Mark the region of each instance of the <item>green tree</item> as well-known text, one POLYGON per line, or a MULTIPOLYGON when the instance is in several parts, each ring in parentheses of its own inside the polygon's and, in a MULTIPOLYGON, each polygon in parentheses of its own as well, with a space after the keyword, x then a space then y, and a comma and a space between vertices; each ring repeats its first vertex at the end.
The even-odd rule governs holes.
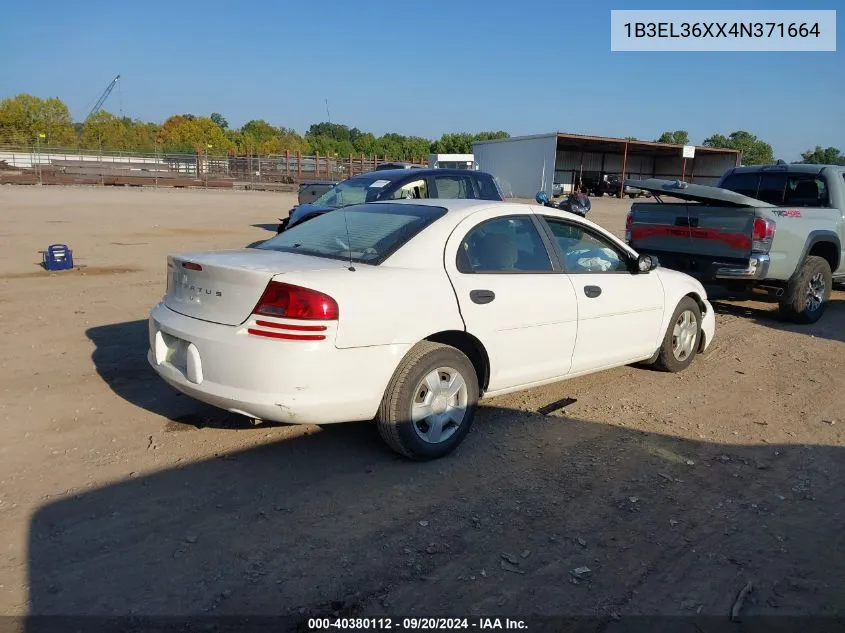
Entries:
POLYGON ((689 133, 685 130, 678 130, 674 131, 667 131, 663 132, 656 142, 681 145, 689 145, 689 133))
POLYGON ((256 146, 273 138, 279 134, 278 129, 267 122, 263 120, 251 120, 242 126, 240 131, 245 137, 249 137, 256 146))
POLYGON ((214 121, 206 117, 194 117, 189 119, 181 115, 171 116, 162 126, 158 135, 158 140, 163 150, 169 152, 177 152, 194 153, 198 147, 200 151, 206 151, 208 144, 212 145, 210 152, 215 155, 224 154, 235 147, 225 133, 214 121))
POLYGON ((465 154, 472 153, 472 145, 474 141, 495 140, 509 138, 509 133, 502 131, 488 131, 474 134, 466 133, 449 133, 443 134, 439 140, 432 143, 431 151, 435 153, 461 153, 465 154))
POLYGON ((127 122, 104 110, 100 110, 87 119, 83 124, 79 139, 82 147, 88 149, 120 150, 139 149, 135 145, 131 127, 132 121, 127 122))
POLYGON ((720 134, 715 134, 704 140, 703 146, 741 150, 743 164, 748 165, 774 164, 773 150, 770 144, 763 141, 747 131, 735 131, 727 137, 720 134))
POLYGON ((46 138, 40 143, 55 147, 76 145, 76 134, 68 108, 59 98, 42 99, 28 94, 20 94, 0 101, 0 142, 21 145, 34 145, 39 134, 45 134, 46 138))
POLYGON ((802 158, 801 163, 835 165, 845 165, 845 157, 838 148, 833 147, 829 147, 825 149, 817 145, 815 149, 806 151, 801 154, 802 158))
POLYGON ((348 141, 353 142, 356 137, 361 135, 361 131, 356 128, 350 129, 347 125, 327 122, 316 123, 311 125, 305 136, 307 138, 325 137, 339 141, 348 141))
POLYGON ((211 120, 222 129, 224 130, 228 129, 228 122, 225 117, 221 113, 213 112, 210 116, 211 120))

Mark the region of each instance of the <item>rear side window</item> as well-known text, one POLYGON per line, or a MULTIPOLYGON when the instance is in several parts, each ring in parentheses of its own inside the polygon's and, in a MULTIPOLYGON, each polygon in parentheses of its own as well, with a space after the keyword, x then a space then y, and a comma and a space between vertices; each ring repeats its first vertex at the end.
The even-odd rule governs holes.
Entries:
POLYGON ((532 273, 553 271, 548 252, 537 229, 529 216, 518 215, 488 220, 475 227, 469 232, 460 245, 457 260, 458 271, 465 273, 532 273))
POLYGON ((446 213, 446 209, 439 207, 405 204, 380 203, 371 205, 355 205, 329 212, 297 225, 259 245, 259 249, 280 251, 376 265, 382 262, 421 231, 446 213))
POLYGON ((476 193, 472 177, 464 176, 443 175, 433 177, 435 187, 437 194, 437 198, 456 199, 475 199, 479 197, 476 193))
POLYGON ((760 173, 735 173, 726 177, 720 187, 749 197, 756 198, 759 184, 760 177, 760 173))

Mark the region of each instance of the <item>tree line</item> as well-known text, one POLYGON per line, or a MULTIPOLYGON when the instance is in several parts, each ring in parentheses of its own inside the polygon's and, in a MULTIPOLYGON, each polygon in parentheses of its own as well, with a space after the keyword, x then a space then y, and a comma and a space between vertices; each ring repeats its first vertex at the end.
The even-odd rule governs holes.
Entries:
MULTIPOLYGON (((774 155, 772 146, 754 135, 746 131, 736 131, 727 136, 715 134, 705 139, 701 145, 709 147, 741 150, 743 163, 750 165, 775 163, 774 155)), ((845 157, 838 148, 832 147, 824 148, 818 146, 801 153, 801 161, 794 161, 799 163, 845 165, 845 157)), ((689 133, 685 130, 665 131, 655 142, 689 145, 689 133)))
MULTIPOLYGON (((0 101, 0 144, 30 147, 39 140, 44 146, 93 150, 177 153, 193 153, 198 149, 215 154, 257 155, 280 154, 286 151, 335 156, 342 158, 363 154, 385 156, 391 159, 424 160, 431 153, 472 153, 472 141, 509 138, 509 133, 502 131, 474 133, 445 133, 437 140, 391 133, 380 136, 338 123, 325 122, 315 123, 302 135, 290 128, 275 126, 263 120, 251 120, 239 128, 231 128, 223 115, 214 112, 209 117, 190 114, 173 115, 161 124, 123 117, 101 110, 83 122, 73 122, 68 107, 58 98, 41 99, 26 93, 0 101)), ((770 164, 775 162, 772 146, 749 132, 741 130, 726 135, 714 134, 703 141, 703 146, 741 150, 744 164, 770 164)), ((845 157, 838 148, 817 146, 801 154, 803 163, 845 165, 845 157)), ((687 130, 665 131, 656 141, 681 145, 690 144, 687 130)))
POLYGON ((258 155, 279 154, 286 151, 335 156, 342 158, 364 154, 406 160, 425 160, 430 153, 472 153, 472 141, 509 138, 508 132, 496 131, 476 133, 446 133, 437 140, 391 133, 380 136, 341 124, 327 122, 315 123, 302 135, 290 128, 275 126, 263 120, 251 120, 239 128, 231 128, 223 115, 214 112, 209 117, 190 114, 172 115, 160 125, 118 116, 102 109, 83 122, 73 122, 68 107, 58 98, 41 99, 26 93, 0 101, 0 144, 30 147, 40 141, 43 146, 97 150, 175 153, 192 153, 198 150, 214 154, 258 155))

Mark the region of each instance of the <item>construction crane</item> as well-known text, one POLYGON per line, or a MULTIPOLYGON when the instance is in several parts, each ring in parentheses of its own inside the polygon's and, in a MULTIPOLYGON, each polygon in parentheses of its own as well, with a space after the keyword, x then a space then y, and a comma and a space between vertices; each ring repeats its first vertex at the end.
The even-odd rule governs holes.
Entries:
POLYGON ((108 85, 86 118, 86 120, 98 112, 101 108, 111 93, 120 78, 119 73, 108 85))

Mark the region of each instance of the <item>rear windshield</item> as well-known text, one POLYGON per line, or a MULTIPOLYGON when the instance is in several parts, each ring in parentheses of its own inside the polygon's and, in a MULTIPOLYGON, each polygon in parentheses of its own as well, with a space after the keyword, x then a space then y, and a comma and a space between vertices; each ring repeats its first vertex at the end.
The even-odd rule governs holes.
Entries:
POLYGON ((504 196, 494 177, 482 174, 477 175, 477 180, 480 191, 480 197, 485 200, 504 200, 504 196))
POLYGON ((293 227, 259 245, 260 249, 290 252, 373 265, 378 265, 425 228, 446 213, 446 208, 420 205, 379 203, 375 204, 355 205, 323 214, 293 227))

